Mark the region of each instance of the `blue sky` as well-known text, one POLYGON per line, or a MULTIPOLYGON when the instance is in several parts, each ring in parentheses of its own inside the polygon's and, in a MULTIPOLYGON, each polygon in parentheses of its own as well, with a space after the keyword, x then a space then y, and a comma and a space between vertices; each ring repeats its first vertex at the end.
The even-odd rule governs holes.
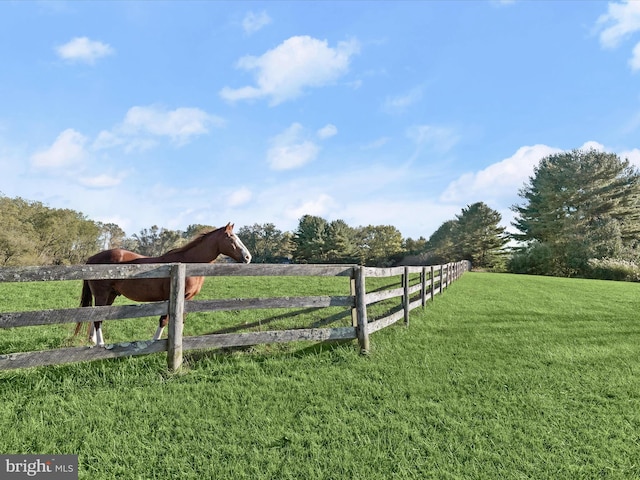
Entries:
POLYGON ((40 201, 53 208, 72 208, 97 221, 117 223, 130 235, 153 225, 182 230, 195 223, 219 226, 231 221, 237 226, 272 223, 284 231, 294 231, 304 213, 345 221, 350 225, 394 225, 408 238, 427 237, 467 205, 481 200, 501 213, 506 227, 513 218, 509 207, 520 200, 517 193, 542 157, 558 151, 589 147, 614 152, 640 166, 640 1, 477 1, 165 2, 0 2, 0 193, 40 201))

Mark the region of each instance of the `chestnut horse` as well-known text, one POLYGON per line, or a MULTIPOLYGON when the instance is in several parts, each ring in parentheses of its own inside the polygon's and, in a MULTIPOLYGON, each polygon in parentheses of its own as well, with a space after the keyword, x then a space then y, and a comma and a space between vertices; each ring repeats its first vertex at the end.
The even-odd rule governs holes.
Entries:
MULTIPOLYGON (((170 251, 158 257, 146 257, 133 252, 121 249, 105 250, 89 258, 86 264, 121 264, 180 263, 211 263, 221 254, 227 255, 237 262, 250 263, 252 256, 239 238, 233 233, 233 224, 229 223, 224 227, 202 234, 184 246, 170 251)), ((170 296, 170 278, 158 278, 156 279, 127 279, 83 280, 81 307, 91 307, 94 299, 96 306, 112 305, 117 296, 122 295, 134 301, 143 302, 166 301, 170 296)), ((189 300, 199 293, 204 282, 204 277, 186 277, 185 282, 185 299, 189 300)), ((102 321, 94 321, 90 330, 90 340, 99 346, 105 346, 101 328, 102 321)), ((159 321, 159 325, 153 340, 158 340, 168 322, 168 315, 162 315, 159 321)), ((79 333, 82 323, 78 323, 74 335, 79 333)))

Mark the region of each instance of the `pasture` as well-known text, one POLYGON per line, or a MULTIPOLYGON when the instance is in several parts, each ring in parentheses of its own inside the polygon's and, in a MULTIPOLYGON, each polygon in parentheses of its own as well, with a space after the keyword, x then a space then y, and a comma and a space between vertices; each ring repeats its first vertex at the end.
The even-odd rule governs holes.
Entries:
MULTIPOLYGON (((477 478, 640 478, 640 284, 480 273, 467 273, 424 309, 412 310, 409 328, 400 323, 374 334, 369 357, 360 355, 355 343, 270 345, 218 352, 192 352, 187 355, 184 374, 167 374, 164 354, 0 373, 0 453, 78 453, 81 479, 215 478, 285 479, 290 478, 434 478, 438 479, 477 478)), ((190 314, 185 323, 185 334, 200 334, 223 329, 257 329, 266 324, 309 325, 317 321, 315 309, 300 311, 254 311, 190 314)), ((80 282, 0 285, 0 311, 77 307, 80 282)), ((347 278, 251 278, 251 297, 270 296, 276 291, 291 295, 342 295, 349 290, 347 278)), ((17 328, 0 332, 0 353, 59 347, 67 343, 73 326, 17 328)), ((104 329, 107 343, 152 337, 158 319, 105 322, 104 329)), ((207 278, 201 298, 234 298, 248 288, 241 277, 207 278)))

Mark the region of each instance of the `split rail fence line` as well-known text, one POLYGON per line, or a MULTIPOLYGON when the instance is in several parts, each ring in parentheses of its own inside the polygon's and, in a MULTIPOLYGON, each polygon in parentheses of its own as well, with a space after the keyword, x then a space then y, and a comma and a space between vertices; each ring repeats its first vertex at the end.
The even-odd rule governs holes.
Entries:
POLYGON ((410 311, 427 303, 470 268, 468 260, 436 266, 410 266, 386 268, 377 268, 349 265, 185 264, 111 265, 96 265, 0 268, 0 282, 18 282, 136 278, 171 278, 171 293, 168 301, 121 306, 104 306, 19 312, 0 313, 0 329, 33 326, 169 315, 168 338, 156 341, 138 341, 95 347, 72 347, 21 353, 0 354, 0 370, 6 370, 148 354, 166 351, 169 370, 176 371, 181 367, 185 350, 232 347, 306 340, 315 341, 328 341, 357 339, 362 353, 369 352, 369 335, 402 319, 408 325, 410 311), (193 312, 283 308, 332 307, 336 306, 351 308, 352 326, 331 328, 308 328, 242 333, 224 333, 183 337, 183 318, 185 313, 193 312), (341 276, 350 278, 351 295, 201 300, 183 301, 186 276, 341 276), (368 321, 366 306, 400 296, 402 309, 374 321, 368 321), (401 287, 366 293, 366 277, 391 277, 401 275, 401 287), (411 274, 419 274, 419 282, 411 282, 411 274))

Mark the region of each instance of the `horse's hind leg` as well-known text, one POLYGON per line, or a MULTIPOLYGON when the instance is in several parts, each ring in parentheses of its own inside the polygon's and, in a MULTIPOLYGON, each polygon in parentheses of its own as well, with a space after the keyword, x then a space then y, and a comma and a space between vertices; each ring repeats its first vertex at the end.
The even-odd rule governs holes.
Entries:
POLYGON ((168 323, 168 315, 164 315, 159 318, 159 322, 158 327, 155 334, 152 341, 156 341, 160 339, 162 335, 164 329, 168 323))
MULTIPOLYGON (((90 337, 90 341, 95 345, 102 347, 105 345, 102 330, 102 321, 96 321, 91 324, 90 337)), ((101 294, 96 295, 94 291, 95 306, 105 306, 112 305, 118 293, 110 287, 107 292, 101 292, 101 294)))

